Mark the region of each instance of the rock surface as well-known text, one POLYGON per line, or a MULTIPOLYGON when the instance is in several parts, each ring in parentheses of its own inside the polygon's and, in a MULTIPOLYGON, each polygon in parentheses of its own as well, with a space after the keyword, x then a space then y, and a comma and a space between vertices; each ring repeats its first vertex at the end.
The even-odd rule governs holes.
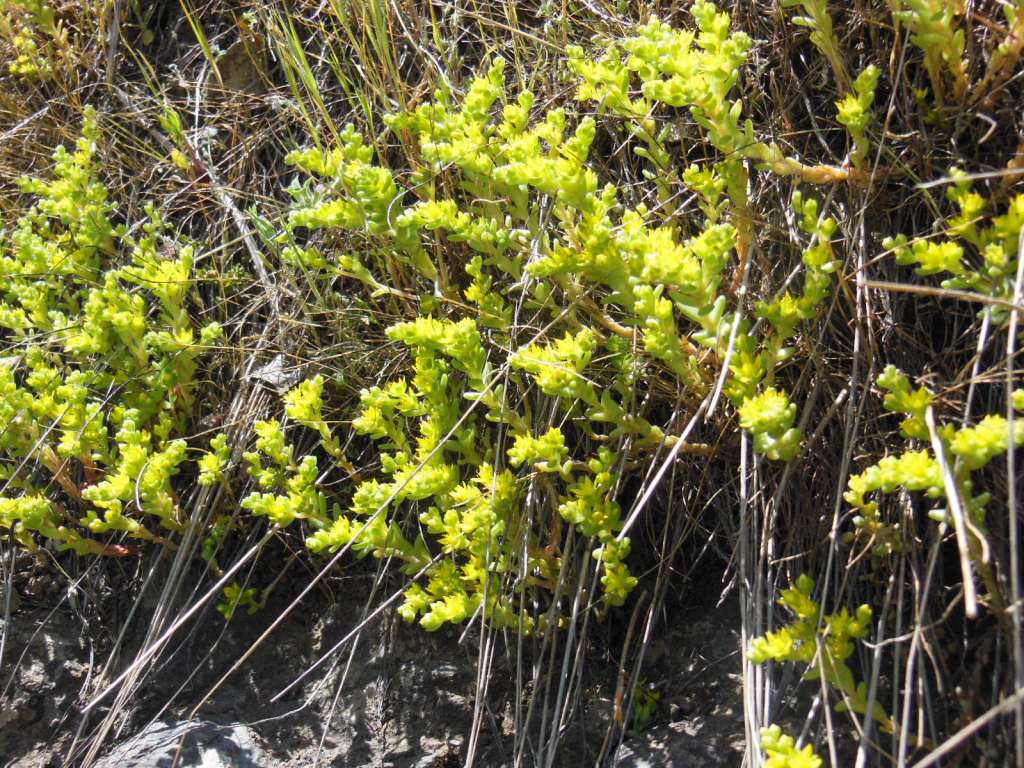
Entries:
POLYGON ((73 623, 60 617, 53 617, 48 620, 15 616, 6 622, 0 621, 0 629, 6 637, 0 684, 0 754, 5 766, 39 766, 47 764, 35 748, 41 737, 47 739, 46 753, 60 753, 62 745, 69 740, 73 730, 67 726, 88 672, 87 651, 73 623))
MULTIPOLYGON (((367 626, 354 653, 335 654, 294 687, 288 687, 360 620, 360 606, 341 601, 314 613, 295 612, 207 700, 196 723, 181 720, 278 614, 273 608, 254 616, 237 616, 227 628, 213 620, 150 671, 137 695, 116 713, 120 737, 102 747, 98 768, 271 768, 341 767, 348 768, 451 768, 462 764, 473 719, 477 657, 474 643, 455 630, 428 633, 389 616, 367 626)), ((647 648, 641 673, 658 700, 646 724, 633 723, 625 741, 607 765, 640 768, 659 766, 695 768, 740 764, 743 742, 734 606, 672 606, 664 632, 647 648)), ((70 612, 22 611, 8 623, 0 717, 0 764, 7 768, 54 768, 78 764, 68 757, 84 704, 95 691, 104 653, 86 640, 86 628, 70 612)), ((586 687, 579 695, 579 715, 562 735, 556 768, 592 768, 612 722, 615 668, 596 664, 586 687)), ((511 764, 514 738, 514 645, 509 653, 496 655, 475 764, 495 768, 511 764)), ((96 717, 87 724, 73 754, 84 754, 96 717)), ((120 664, 128 664, 138 648, 126 647, 120 664)))
POLYGON ((655 727, 641 735, 626 742, 619 750, 612 764, 618 768, 715 768, 740 764, 743 756, 743 742, 732 735, 735 724, 731 718, 697 717, 688 720, 655 727))
POLYGON ((195 768, 268 768, 271 764, 268 757, 257 744, 252 731, 242 724, 221 724, 210 722, 166 722, 156 721, 95 763, 95 768, 195 768))

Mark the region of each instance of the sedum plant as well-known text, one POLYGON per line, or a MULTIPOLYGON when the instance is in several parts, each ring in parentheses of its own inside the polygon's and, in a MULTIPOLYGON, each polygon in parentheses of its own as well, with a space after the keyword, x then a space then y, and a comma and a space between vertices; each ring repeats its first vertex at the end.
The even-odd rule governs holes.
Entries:
MULTIPOLYGON (((707 139, 723 157, 716 169, 735 209, 736 249, 743 264, 753 243, 753 220, 747 198, 748 174, 744 160, 750 160, 778 175, 793 176, 815 184, 848 180, 849 171, 829 166, 807 166, 785 155, 779 145, 756 140, 751 120, 743 118, 743 101, 729 99, 752 42, 744 32, 732 33, 730 16, 709 2, 696 2, 691 9, 698 31, 677 30, 657 20, 639 28, 636 35, 621 43, 626 55, 624 62, 616 46, 596 62, 590 61, 579 47, 569 47, 569 67, 583 79, 576 98, 582 101, 591 100, 619 116, 639 124, 638 132, 648 144, 647 154, 657 156, 652 147, 653 121, 647 116, 658 104, 688 108, 696 123, 706 131, 707 139), (641 82, 642 99, 630 99, 629 83, 634 74, 641 82)), ((668 159, 662 154, 658 163, 663 164, 668 159)))
POLYGON ((210 440, 210 450, 199 459, 198 463, 199 473, 197 481, 201 486, 211 486, 226 480, 225 476, 231 457, 231 448, 228 443, 226 434, 220 432, 210 440))
MULTIPOLYGON (((350 125, 341 135, 339 148, 328 152, 313 149, 291 152, 286 159, 288 163, 314 176, 322 178, 329 182, 327 193, 317 194, 307 186, 293 186, 290 191, 296 201, 289 216, 289 226, 310 229, 336 229, 362 233, 366 236, 367 253, 382 256, 381 246, 386 242, 388 255, 412 266, 425 277, 436 280, 437 270, 410 226, 399 225, 392 217, 391 207, 399 194, 393 175, 386 169, 373 163, 373 149, 364 145, 362 136, 350 125)), ((342 271, 371 282, 374 288, 379 287, 363 267, 360 257, 350 256, 337 265, 342 271)), ((292 247, 287 250, 285 259, 315 267, 321 262, 315 253, 292 247)))
MULTIPOLYGON (((255 424, 255 444, 240 457, 254 488, 239 506, 275 526, 303 525, 309 549, 397 559, 414 580, 400 612, 431 630, 481 614, 502 627, 534 628, 521 609, 524 589, 552 589, 565 570, 570 529, 591 553, 604 605, 621 605, 638 582, 627 564, 631 547, 618 498, 622 468, 664 448, 707 454, 708 446, 684 444, 636 401, 636 384, 645 373, 661 369, 674 377, 681 401, 694 406, 714 389, 722 360, 731 359, 726 391, 759 452, 774 460, 791 460, 801 448, 795 406, 774 379, 801 324, 812 319, 830 292, 835 222, 798 191, 791 204, 806 237, 803 288, 757 305, 753 324, 725 282, 734 253, 742 262, 752 240, 745 159, 770 172, 814 182, 846 179, 841 169, 803 165, 755 138, 740 101, 729 98, 750 44, 713 5, 702 1, 693 8, 697 31, 678 31, 654 21, 591 65, 573 50, 568 65, 580 78, 578 101, 600 100, 614 120, 638 137, 663 202, 678 184, 693 190, 701 216, 683 226, 669 213, 626 203, 614 182, 603 181, 587 158, 599 127, 594 117, 575 119, 564 109, 536 110, 531 91, 506 96, 503 60, 496 60, 459 100, 448 92, 386 123, 419 147, 412 178, 400 179, 377 160, 359 132, 348 126, 334 149, 299 149, 287 159, 304 176, 289 189, 294 201, 279 243, 282 262, 331 282, 341 277, 362 282, 379 300, 406 301, 408 284, 430 285, 435 296, 414 320, 393 324, 386 335, 409 354, 409 374, 364 390, 352 428, 378 452, 380 470, 358 481, 347 505, 330 501, 321 486, 323 456, 302 452, 277 419, 255 424), (647 116, 662 107, 687 107, 721 156, 675 177, 663 140, 647 116), (527 340, 520 325, 523 311, 545 319, 546 328, 527 340), (440 243, 466 258, 438 260, 440 243), (643 84, 638 97, 624 83, 634 76, 643 84), (331 249, 342 237, 359 251, 331 249)), ((112 222, 113 208, 93 166, 97 128, 91 112, 75 152, 57 150, 54 181, 26 179, 22 188, 39 202, 5 239, 0 323, 23 350, 0 370, 10 428, 2 435, 7 483, 3 521, 29 546, 39 533, 81 553, 109 551, 95 535, 117 532, 161 542, 187 525, 173 479, 189 465, 182 435, 193 403, 199 354, 221 332, 216 324, 196 329, 188 313, 193 254, 189 245, 169 252, 165 226, 152 208, 137 240, 112 222), (72 502, 48 500, 25 470, 37 461, 72 502), (113 387, 120 393, 113 402, 96 395, 113 387)), ((324 380, 320 376, 298 384, 283 400, 290 421, 315 433, 329 462, 358 477, 323 411, 324 380)), ((215 434, 195 465, 200 485, 225 484, 232 454, 225 436, 215 434)))
POLYGON ((911 40, 924 54, 924 64, 936 99, 941 103, 945 97, 947 76, 952 80, 951 93, 957 100, 968 91, 969 79, 964 59, 965 39, 964 31, 957 23, 957 17, 962 11, 962 3, 957 0, 889 0, 895 20, 906 24, 911 33, 911 40))
MULTIPOLYGON (((969 181, 961 178, 947 193, 948 199, 956 206, 957 212, 945 220, 948 237, 932 239, 918 238, 910 241, 903 235, 885 239, 882 246, 892 250, 898 264, 914 265, 916 274, 923 276, 943 275, 942 287, 969 291, 1012 303, 1019 255, 1019 245, 1024 219, 1024 195, 1019 194, 1010 198, 1003 213, 987 219, 990 203, 979 193, 974 191, 969 181)), ((993 321, 1003 325, 1008 319, 1007 308, 997 304, 991 309, 993 321)), ((964 175, 954 168, 950 175, 955 177, 964 175)))
POLYGON ((810 41, 826 58, 831 66, 840 91, 850 91, 850 78, 845 65, 845 60, 840 50, 839 43, 833 29, 833 23, 826 0, 781 0, 780 4, 782 8, 800 8, 804 15, 797 15, 792 18, 793 24, 810 29, 810 41))
MULTIPOLYGON (((306 176, 291 187, 294 203, 280 242, 283 261, 329 282, 341 277, 358 280, 380 299, 405 300, 408 295, 390 284, 424 280, 442 302, 424 301, 420 317, 388 328, 387 337, 408 351, 410 374, 364 390, 354 430, 375 445, 381 470, 357 485, 348 508, 331 507, 307 485, 295 486, 307 460, 292 458, 278 426, 260 426, 263 446, 245 458, 261 490, 242 504, 282 526, 300 518, 311 530, 307 546, 328 553, 350 546, 358 555, 396 558, 408 574, 419 574, 399 612, 431 629, 481 614, 497 625, 533 629, 519 607, 524 588, 552 588, 563 569, 568 528, 589 543, 606 605, 622 604, 637 582, 627 563, 630 547, 617 497, 622 466, 662 448, 699 451, 647 417, 634 401, 639 373, 660 368, 674 376, 683 400, 695 404, 711 392, 718 374, 714 364, 733 353, 726 390, 759 451, 771 459, 791 460, 801 448, 795 407, 773 377, 793 352, 788 345, 829 294, 838 261, 830 243, 836 222, 819 214, 818 202, 797 192, 792 202, 800 227, 807 236, 803 289, 757 306, 758 325, 748 322, 725 284, 729 262, 752 241, 745 158, 771 172, 820 183, 849 177, 842 169, 803 165, 757 139, 739 101, 729 99, 750 44, 711 3, 699 2, 693 8, 697 31, 678 31, 654 21, 594 61, 571 48, 568 65, 579 78, 578 102, 597 101, 613 121, 636 137, 661 200, 680 183, 694 190, 703 219, 684 232, 669 213, 623 202, 618 186, 602 179, 587 160, 599 126, 592 116, 573 121, 566 109, 537 110, 530 90, 506 96, 504 62, 498 59, 457 99, 445 89, 411 112, 390 116, 385 123, 419 148, 404 188, 351 126, 342 131, 338 148, 296 150, 288 160, 306 176), (688 108, 722 158, 676 176, 650 113, 664 106, 688 108), (548 328, 526 341, 515 319, 526 313, 548 318, 548 328), (358 255, 328 249, 339 238, 364 244, 358 255), (629 90, 632 76, 643 84, 639 96, 629 90), (302 493, 314 493, 303 513, 302 493), (463 278, 454 270, 463 253, 463 278)), ((319 433, 325 452, 337 458, 337 442, 319 414, 322 383, 312 379, 285 396, 289 416, 319 433)))
POLYGON ((755 450, 773 460, 791 461, 799 452, 802 433, 795 425, 797 410, 787 393, 773 386, 775 370, 792 356, 794 350, 787 345, 797 333, 800 323, 812 319, 830 292, 832 275, 839 266, 831 241, 838 224, 832 217, 820 216, 817 199, 806 197, 798 190, 793 195, 791 205, 799 229, 812 238, 801 259, 805 268, 803 290, 797 294, 787 291, 770 302, 758 302, 755 313, 771 328, 758 337, 741 321, 731 364, 731 377, 725 390, 738 409, 741 426, 753 433, 755 450))
POLYGON ((761 729, 760 736, 760 744, 767 758, 764 764, 765 768, 822 768, 823 760, 814 753, 813 747, 809 745, 799 748, 792 736, 785 734, 777 724, 761 729))
MULTIPOLYGON (((995 607, 999 610, 1005 603, 987 555, 990 548, 986 526, 986 509, 991 497, 987 492, 975 493, 975 474, 1013 446, 1024 446, 1024 421, 1014 421, 1012 428, 1006 418, 998 414, 986 415, 975 426, 935 425, 934 435, 927 425, 933 394, 923 387, 913 390, 906 375, 890 364, 878 379, 878 384, 887 391, 884 403, 886 409, 902 415, 901 432, 906 438, 931 444, 926 447, 887 457, 850 478, 844 499, 859 512, 853 521, 857 532, 851 537, 865 539, 875 555, 883 556, 904 548, 902 526, 897 522, 887 522, 882 518, 880 504, 870 498, 873 493, 892 493, 901 489, 921 493, 935 502, 944 500, 964 507, 967 552, 977 567, 995 607), (942 463, 948 463, 952 486, 947 482, 942 463), (948 498, 952 491, 957 499, 948 498)), ((936 506, 927 514, 938 523, 954 522, 946 506, 936 506)), ((1024 404, 1019 390, 1013 394, 1014 407, 1024 404)))
MULTIPOLYGON (((836 711, 852 711, 862 715, 868 711, 868 689, 864 682, 857 682, 847 662, 855 649, 855 641, 865 638, 870 630, 872 611, 869 605, 861 605, 853 615, 845 608, 836 613, 825 615, 819 603, 813 599, 815 580, 803 573, 792 586, 781 592, 779 603, 795 616, 792 622, 751 642, 748 655, 753 664, 762 664, 768 661, 798 663, 806 667, 805 680, 822 679, 843 697, 836 711)), ((885 733, 894 732, 894 723, 877 700, 872 707, 871 716, 885 733)), ((796 758, 792 741, 785 742, 773 731, 771 742, 785 757, 796 758)), ((793 763, 779 762, 785 766, 793 763)))
POLYGON ((54 153, 53 178, 23 178, 18 183, 33 203, 12 228, 0 233, 0 326, 9 350, 0 367, 0 480, 4 483, 2 524, 25 546, 35 548, 38 536, 83 554, 124 554, 124 547, 107 545, 99 535, 118 531, 138 540, 157 541, 184 528, 188 515, 180 507, 172 481, 186 460, 186 446, 181 437, 193 406, 199 354, 221 334, 216 322, 198 329, 190 319, 187 304, 192 288, 193 248, 174 244, 157 212, 151 206, 136 238, 113 222, 114 208, 96 170, 98 124, 96 112, 87 109, 80 138, 71 152, 60 146, 54 153), (55 485, 61 494, 46 491, 55 485))
POLYGON ((838 112, 838 120, 849 132, 853 145, 849 161, 861 175, 865 174, 864 161, 869 147, 866 131, 870 123, 876 88, 881 72, 875 65, 869 65, 851 82, 833 27, 826 0, 781 0, 782 8, 802 8, 804 15, 793 16, 793 23, 810 29, 810 40, 830 63, 840 92, 844 95, 836 104, 838 112))
POLYGON ((1020 0, 1009 0, 1000 4, 1005 18, 1007 32, 1005 37, 993 52, 985 76, 976 90, 989 89, 1011 77, 1024 49, 1024 2, 1020 0))
POLYGON ((1 0, 0 5, 0 39, 8 41, 13 57, 7 64, 8 71, 27 80, 47 80, 53 77, 59 59, 66 51, 68 44, 67 30, 56 18, 52 5, 42 0, 1 0))
POLYGON ((352 475, 356 475, 356 470, 348 459, 338 439, 333 433, 323 415, 323 395, 324 381, 322 376, 318 375, 312 379, 303 382, 288 392, 285 397, 285 411, 290 418, 317 433, 322 447, 335 462, 352 475))
POLYGON ((260 599, 259 590, 253 587, 244 588, 235 582, 226 586, 223 590, 224 600, 216 605, 216 609, 228 622, 233 617, 236 610, 240 607, 245 608, 247 613, 251 615, 262 609, 264 601, 260 599))
POLYGON ((836 103, 838 111, 838 120, 849 132, 853 145, 850 155, 850 161, 854 167, 863 171, 869 147, 869 143, 866 132, 871 120, 871 109, 874 103, 877 85, 881 72, 873 63, 861 71, 853 83, 853 93, 849 93, 836 103))

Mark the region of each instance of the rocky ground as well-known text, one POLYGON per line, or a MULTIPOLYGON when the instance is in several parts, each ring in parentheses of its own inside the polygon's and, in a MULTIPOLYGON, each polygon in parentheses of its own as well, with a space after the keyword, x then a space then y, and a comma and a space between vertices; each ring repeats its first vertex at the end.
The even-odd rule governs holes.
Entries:
MULTIPOLYGON (((357 623, 360 610, 337 605, 313 618, 296 613, 203 705, 193 722, 186 721, 191 708, 274 618, 272 608, 254 616, 237 616, 227 627, 200 633, 160 662, 127 707, 96 766, 112 768, 163 766, 350 766, 354 768, 436 768, 461 765, 473 715, 476 652, 472 637, 463 641, 455 630, 431 634, 387 618, 367 628, 342 680, 349 654, 345 652, 320 668, 274 704, 271 700, 357 623)), ((743 743, 736 607, 729 603, 673 612, 663 635, 648 648, 642 676, 658 698, 651 714, 626 737, 614 763, 623 766, 719 766, 739 761, 743 743)), ((103 654, 91 645, 88 629, 63 606, 54 609, 23 604, 4 625, 3 698, 0 707, 0 756, 9 768, 82 765, 84 739, 75 740, 83 704, 98 691, 103 654)), ((511 765, 514 684, 512 660, 495 662, 477 766, 511 765)), ((565 735, 562 766, 592 766, 613 709, 614 679, 597 677, 582 698, 576 732, 565 735)), ((98 722, 92 717, 81 730, 86 740, 98 722)))

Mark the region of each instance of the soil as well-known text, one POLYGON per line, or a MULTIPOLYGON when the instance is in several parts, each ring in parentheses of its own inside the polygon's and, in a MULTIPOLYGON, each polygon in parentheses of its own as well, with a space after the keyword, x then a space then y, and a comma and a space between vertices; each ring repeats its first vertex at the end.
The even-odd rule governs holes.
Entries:
MULTIPOLYGON (((173 759, 159 757, 181 727, 190 732, 178 766, 342 766, 354 768, 440 768, 462 765, 473 716, 477 657, 474 638, 451 628, 430 634, 389 615, 367 626, 344 674, 349 652, 336 654, 276 701, 272 700, 359 623, 362 605, 337 602, 313 616, 297 611, 202 705, 194 721, 184 726, 192 709, 278 614, 272 605, 254 616, 238 615, 226 626, 212 619, 156 665, 122 712, 97 767, 116 768, 173 765, 173 759)), ((674 619, 645 653, 643 676, 657 703, 643 723, 634 722, 611 764, 623 766, 715 766, 740 763, 743 741, 736 606, 731 601, 718 608, 671 612, 674 619)), ((102 688, 98 678, 105 656, 90 645, 88 628, 66 611, 24 605, 7 621, 2 683, 6 686, 0 708, 0 755, 8 768, 83 765, 83 739, 72 750, 76 729, 83 725, 82 706, 102 688)), ((476 760, 478 766, 511 766, 514 737, 514 640, 509 638, 508 653, 496 655, 476 760)), ((593 766, 612 715, 615 675, 589 685, 580 703, 580 715, 564 737, 559 766, 593 766)), ((100 720, 93 715, 81 729, 87 738, 100 720)))

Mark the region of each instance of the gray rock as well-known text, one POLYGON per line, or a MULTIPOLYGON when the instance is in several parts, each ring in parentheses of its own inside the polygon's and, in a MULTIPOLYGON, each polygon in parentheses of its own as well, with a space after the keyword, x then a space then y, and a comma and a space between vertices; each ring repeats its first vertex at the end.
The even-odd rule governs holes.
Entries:
POLYGON ((270 761, 256 743, 249 728, 239 723, 221 724, 210 722, 183 722, 171 723, 156 721, 94 764, 96 768, 170 768, 173 764, 179 768, 262 768, 270 765, 270 761))
POLYGON ((73 625, 56 617, 45 623, 30 617, 14 615, 5 623, 0 615, 0 631, 8 634, 0 683, 0 762, 6 766, 36 766, 46 764, 43 755, 59 753, 69 734, 59 726, 76 705, 80 689, 87 676, 86 652, 73 625), (35 750, 39 743, 47 745, 40 753, 35 750))
POLYGON ((617 768, 716 768, 729 765, 739 765, 743 755, 743 742, 728 735, 736 733, 735 723, 730 720, 712 717, 698 717, 688 720, 655 727, 629 740, 621 747, 612 763, 617 768))

